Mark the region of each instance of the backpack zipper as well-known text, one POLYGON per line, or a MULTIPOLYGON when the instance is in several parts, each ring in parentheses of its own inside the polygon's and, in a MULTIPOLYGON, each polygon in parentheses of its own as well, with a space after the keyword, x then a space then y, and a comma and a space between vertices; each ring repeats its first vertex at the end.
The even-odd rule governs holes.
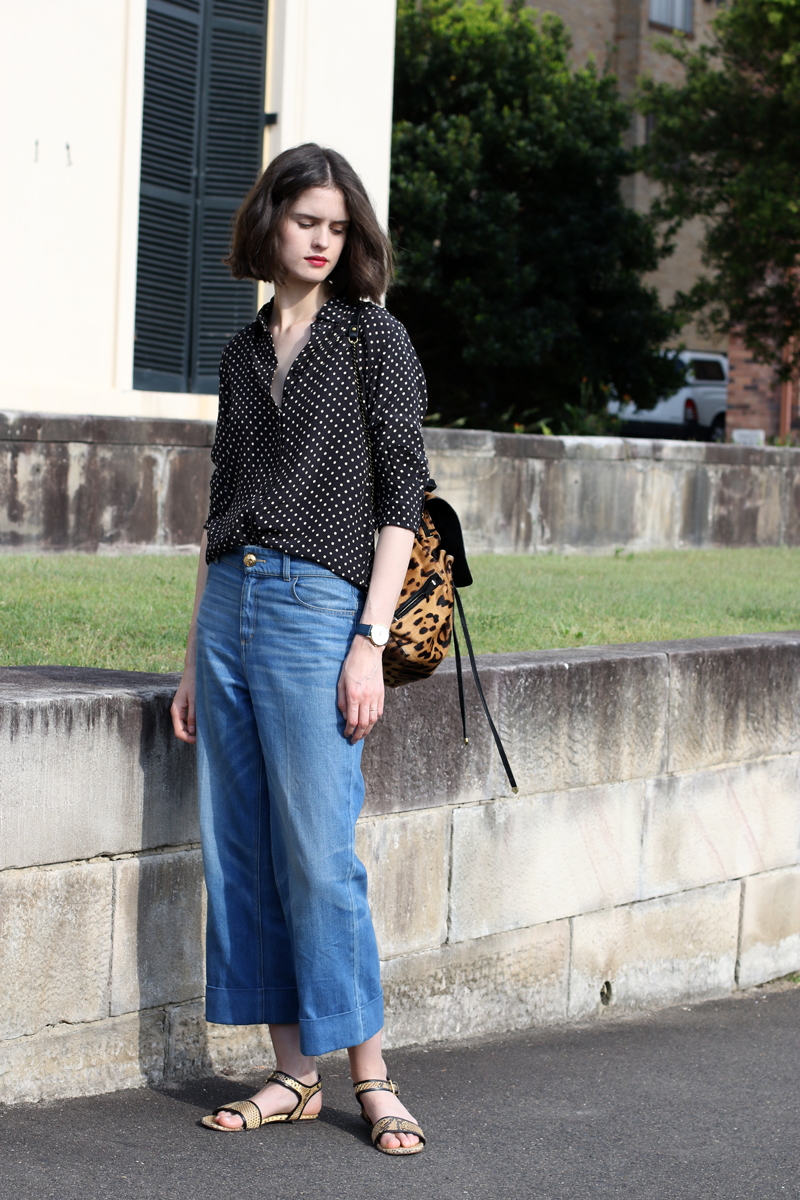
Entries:
POLYGON ((437 573, 433 573, 426 581, 421 588, 409 597, 395 610, 394 617, 395 620, 402 618, 435 590, 442 582, 441 578, 437 573))

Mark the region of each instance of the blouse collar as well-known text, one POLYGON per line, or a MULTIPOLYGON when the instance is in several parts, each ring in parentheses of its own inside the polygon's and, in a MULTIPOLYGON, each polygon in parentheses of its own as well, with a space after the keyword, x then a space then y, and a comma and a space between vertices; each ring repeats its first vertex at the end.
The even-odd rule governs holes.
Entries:
MULTIPOLYGON (((332 296, 318 312, 315 319, 315 323, 320 322, 324 324, 339 325, 350 319, 354 306, 340 296, 332 296)), ((272 298, 258 311, 257 320, 264 329, 268 329, 268 323, 271 316, 274 304, 274 298, 272 298)))
MULTIPOLYGON (((323 305, 311 326, 311 336, 294 361, 292 368, 295 378, 304 371, 309 354, 313 356, 321 338, 326 341, 335 335, 338 328, 353 315, 354 306, 338 296, 334 296, 323 305)), ((266 389, 270 390, 276 362, 273 338, 263 336, 269 332, 269 321, 275 299, 271 299, 258 311, 251 350, 256 374, 266 389)))

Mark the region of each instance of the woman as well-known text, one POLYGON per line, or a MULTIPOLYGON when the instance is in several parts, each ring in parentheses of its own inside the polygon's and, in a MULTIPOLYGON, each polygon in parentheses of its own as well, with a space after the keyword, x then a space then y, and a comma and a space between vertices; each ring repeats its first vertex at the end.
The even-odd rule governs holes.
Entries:
POLYGON ((424 376, 404 328, 377 303, 390 281, 391 251, 360 180, 341 155, 310 143, 285 152, 272 162, 238 210, 228 264, 234 275, 274 282, 275 298, 227 345, 221 359, 219 416, 212 458, 215 465, 183 676, 171 709, 176 737, 197 744, 202 848, 208 894, 206 1011, 209 1021, 234 1024, 269 1023, 278 1068, 252 1100, 222 1106, 203 1122, 218 1131, 240 1131, 276 1121, 314 1119, 322 1106, 315 1056, 347 1046, 356 1095, 378 1150, 395 1155, 421 1152, 425 1137, 387 1079, 381 1049, 383 998, 364 867, 354 854, 355 823, 365 796, 360 764, 363 741, 383 713, 382 653, 419 524, 427 466, 420 429, 426 405, 424 376), (371 452, 359 404, 349 330, 357 313, 371 452))

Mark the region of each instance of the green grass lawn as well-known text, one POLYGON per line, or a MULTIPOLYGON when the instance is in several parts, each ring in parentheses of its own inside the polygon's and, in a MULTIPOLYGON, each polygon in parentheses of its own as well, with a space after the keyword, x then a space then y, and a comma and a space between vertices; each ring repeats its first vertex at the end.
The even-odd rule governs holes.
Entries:
MULTIPOLYGON (((480 653, 800 629, 800 550, 780 548, 619 554, 615 557, 474 556, 471 560, 476 585, 462 593, 476 649, 480 653)), ((149 671, 179 670, 182 665, 185 635, 192 604, 196 563, 190 556, 52 556, 4 555, 0 561, 0 664, 62 664, 149 671)))

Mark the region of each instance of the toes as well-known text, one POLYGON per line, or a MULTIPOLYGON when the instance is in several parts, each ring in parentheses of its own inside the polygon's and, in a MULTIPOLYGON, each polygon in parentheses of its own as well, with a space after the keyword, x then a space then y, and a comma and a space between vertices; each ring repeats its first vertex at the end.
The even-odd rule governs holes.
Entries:
POLYGON ((418 1144, 419 1140, 417 1135, 400 1132, 401 1133, 387 1133, 382 1136, 380 1140, 382 1146, 386 1149, 395 1149, 403 1147, 407 1148, 418 1144))
POLYGON ((227 1113, 220 1113, 214 1118, 217 1124, 224 1128, 234 1129, 243 1127, 245 1123, 243 1118, 237 1114, 227 1113))

